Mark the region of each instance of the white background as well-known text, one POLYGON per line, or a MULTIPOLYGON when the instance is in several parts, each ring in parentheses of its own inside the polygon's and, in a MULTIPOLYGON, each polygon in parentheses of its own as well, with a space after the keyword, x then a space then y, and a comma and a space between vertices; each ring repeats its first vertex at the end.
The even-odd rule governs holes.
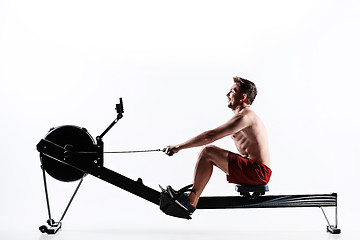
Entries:
MULTIPOLYGON (((358 239, 359 191, 359 103, 360 1, 327 1, 73 1, 11 1, 1 0, 0 5, 0 107, 1 115, 0 134, 0 239, 58 239, 101 238, 105 239, 178 238, 223 239, 224 235, 257 239, 268 237, 283 239, 295 238, 320 239, 358 239), (153 204, 88 175, 64 220, 63 230, 55 237, 43 236, 37 228, 46 222, 47 214, 39 158, 35 146, 51 127, 72 124, 87 128, 93 137, 100 135, 116 116, 114 109, 119 97, 123 97, 125 109, 124 117, 104 138, 105 150, 131 150, 154 149, 181 142, 205 130, 216 127, 231 117, 232 113, 226 106, 226 94, 232 84, 232 76, 246 77, 257 84, 259 94, 252 107, 260 116, 268 127, 273 175, 269 185, 271 194, 339 193, 339 224, 343 232, 339 237, 325 234, 325 221, 319 209, 286 209, 198 210, 191 221, 167 217, 153 204)), ((161 153, 129 154, 105 157, 105 166, 134 179, 141 177, 147 186, 158 189, 158 184, 180 187, 191 182, 193 168, 200 148, 183 151, 170 158, 161 153)), ((54 219, 58 219, 75 186, 48 178, 54 219)), ((203 195, 235 195, 234 186, 226 182, 224 173, 216 169, 203 195)), ((235 150, 230 138, 214 143, 226 149, 235 150)), ((333 214, 332 209, 328 209, 332 222, 333 214)))

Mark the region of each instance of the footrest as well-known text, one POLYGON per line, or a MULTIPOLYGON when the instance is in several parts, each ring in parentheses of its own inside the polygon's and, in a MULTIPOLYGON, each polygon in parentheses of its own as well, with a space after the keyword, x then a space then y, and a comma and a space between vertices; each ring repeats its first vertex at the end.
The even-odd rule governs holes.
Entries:
POLYGON ((192 219, 188 211, 178 205, 171 197, 165 189, 161 188, 162 190, 160 198, 160 209, 166 214, 170 216, 187 219, 192 219))
POLYGON ((240 193, 240 194, 248 199, 256 199, 261 195, 262 195, 266 194, 264 193, 269 191, 269 189, 267 185, 236 185, 235 190, 236 188, 236 191, 240 193), (249 193, 251 192, 252 194, 249 193))

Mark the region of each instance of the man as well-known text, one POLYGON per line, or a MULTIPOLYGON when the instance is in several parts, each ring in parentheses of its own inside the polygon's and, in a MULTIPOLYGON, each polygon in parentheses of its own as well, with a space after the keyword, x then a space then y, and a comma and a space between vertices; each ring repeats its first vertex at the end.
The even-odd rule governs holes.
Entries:
POLYGON ((187 189, 185 188, 180 191, 175 191, 171 186, 167 186, 167 190, 173 199, 190 214, 194 212, 200 196, 209 180, 212 174, 213 166, 220 168, 227 176, 227 182, 245 185, 264 185, 268 183, 272 172, 270 168, 270 158, 266 128, 260 118, 250 108, 257 94, 257 90, 255 84, 249 80, 238 77, 234 77, 234 84, 227 94, 228 102, 228 107, 233 111, 234 115, 231 119, 224 124, 214 129, 202 133, 194 137, 183 143, 173 146, 168 146, 166 153, 171 152, 175 154, 181 150, 189 148, 207 145, 200 153, 195 167, 192 188, 187 189), (239 153, 240 154, 236 154, 209 144, 226 136, 231 136, 239 153), (189 194, 183 193, 188 190, 189 194))

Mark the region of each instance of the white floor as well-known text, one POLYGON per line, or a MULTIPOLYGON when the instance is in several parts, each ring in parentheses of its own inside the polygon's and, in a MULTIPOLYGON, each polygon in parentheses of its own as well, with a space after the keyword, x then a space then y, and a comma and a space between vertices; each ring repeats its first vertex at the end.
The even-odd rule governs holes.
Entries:
POLYGON ((274 239, 295 240, 300 239, 313 240, 351 239, 359 239, 359 235, 349 233, 349 232, 338 235, 334 235, 330 234, 325 231, 273 231, 234 231, 202 230, 193 230, 185 231, 161 229, 150 230, 130 229, 110 229, 106 230, 102 229, 74 230, 65 229, 61 230, 55 235, 49 235, 40 233, 39 231, 23 232, 19 229, 19 231, 4 231, 0 232, 0 239, 13 240, 21 239, 34 240, 75 240, 82 239, 91 240, 95 239, 114 240, 122 239, 131 240, 135 239, 158 240, 197 239, 201 240, 224 239, 245 239, 249 240, 262 239, 270 240, 274 239))

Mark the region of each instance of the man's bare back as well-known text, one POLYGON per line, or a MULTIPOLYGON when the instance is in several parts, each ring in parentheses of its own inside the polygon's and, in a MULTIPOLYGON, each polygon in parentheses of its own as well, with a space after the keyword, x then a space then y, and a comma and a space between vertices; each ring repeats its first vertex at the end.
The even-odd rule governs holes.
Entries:
POLYGON ((232 138, 240 154, 241 155, 256 162, 261 163, 269 167, 270 167, 270 157, 267 136, 267 132, 265 127, 263 123, 259 117, 249 108, 244 108, 237 114, 235 114, 233 118, 242 118, 241 121, 245 122, 246 126, 239 131, 231 135, 231 139, 232 138))

